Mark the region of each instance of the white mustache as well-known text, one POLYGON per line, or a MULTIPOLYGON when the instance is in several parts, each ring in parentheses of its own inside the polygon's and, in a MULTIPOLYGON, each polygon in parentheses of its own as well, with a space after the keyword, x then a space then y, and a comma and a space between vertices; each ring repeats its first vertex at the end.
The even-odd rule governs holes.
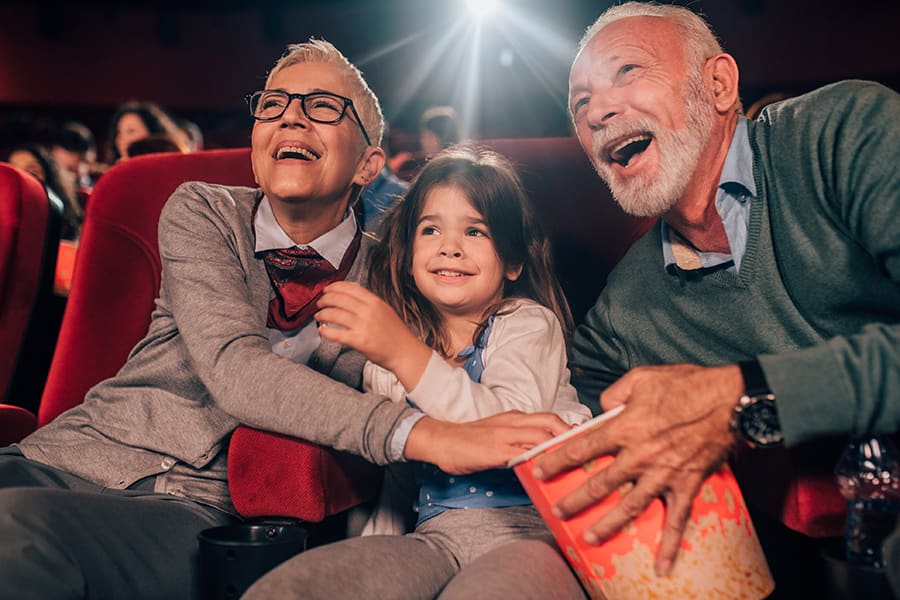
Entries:
POLYGON ((654 120, 647 118, 636 118, 625 120, 617 120, 604 127, 593 132, 592 137, 592 150, 594 157, 604 162, 608 159, 603 149, 613 141, 637 134, 648 133, 654 137, 659 137, 659 125, 654 120))

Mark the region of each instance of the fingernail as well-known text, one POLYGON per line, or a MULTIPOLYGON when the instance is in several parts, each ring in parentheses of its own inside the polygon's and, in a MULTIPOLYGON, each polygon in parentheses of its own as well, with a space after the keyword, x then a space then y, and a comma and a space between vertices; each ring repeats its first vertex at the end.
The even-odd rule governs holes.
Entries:
POLYGON ((664 577, 668 576, 672 568, 672 561, 665 559, 657 562, 656 567, 656 575, 660 577, 664 577))
POLYGON ((557 506, 553 506, 551 509, 553 516, 557 518, 561 519, 565 518, 562 512, 557 506))
POLYGON ((543 480, 544 478, 544 471, 539 467, 535 466, 532 470, 532 473, 535 478, 539 480, 543 480))
POLYGON ((584 532, 583 537, 586 542, 590 545, 596 545, 599 543, 599 539, 597 535, 592 531, 589 530, 584 532))

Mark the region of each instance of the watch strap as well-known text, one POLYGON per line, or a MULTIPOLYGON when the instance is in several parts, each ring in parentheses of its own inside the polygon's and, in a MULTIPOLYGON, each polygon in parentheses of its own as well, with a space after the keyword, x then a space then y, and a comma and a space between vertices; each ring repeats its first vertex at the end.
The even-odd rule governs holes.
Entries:
POLYGON ((734 407, 730 424, 733 431, 751 447, 768 447, 783 445, 783 437, 775 405, 775 398, 770 388, 758 360, 738 362, 744 380, 745 392, 734 407))
POLYGON ((758 360, 751 360, 738 362, 738 366, 741 371, 745 387, 745 395, 750 396, 765 395, 772 394, 764 373, 760 365, 758 360))

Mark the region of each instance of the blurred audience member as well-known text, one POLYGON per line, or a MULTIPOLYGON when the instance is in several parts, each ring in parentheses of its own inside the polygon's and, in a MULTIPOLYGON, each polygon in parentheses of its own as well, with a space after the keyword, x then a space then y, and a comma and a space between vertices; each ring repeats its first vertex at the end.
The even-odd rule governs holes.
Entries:
POLYGON ((46 153, 38 146, 31 144, 21 144, 12 148, 9 153, 6 160, 13 166, 29 173, 43 183, 45 183, 49 169, 49 158, 43 160, 46 153))
POLYGON ((155 153, 169 152, 188 153, 189 151, 188 147, 171 136, 163 134, 155 134, 131 142, 127 147, 127 152, 126 156, 130 158, 140 155, 155 153))
POLYGON ((186 137, 188 146, 188 152, 194 152, 199 151, 204 149, 204 138, 202 130, 195 122, 185 119, 180 119, 177 124, 186 137))
POLYGON ((389 167, 399 178, 409 181, 431 156, 447 147, 460 143, 460 138, 457 112, 452 106, 434 106, 425 110, 420 117, 419 126, 419 151, 415 153, 409 152, 401 152, 393 156, 388 162, 389 167))
POLYGON ((97 150, 93 133, 84 125, 73 120, 65 123, 54 131, 50 137, 50 152, 59 169, 60 177, 70 196, 76 199, 81 208, 85 208, 87 199, 97 178, 102 170, 97 167, 97 150))
POLYGON ((8 162, 13 166, 29 173, 42 183, 51 202, 62 208, 63 222, 60 235, 62 239, 76 240, 79 236, 83 213, 82 208, 74 196, 70 196, 60 177, 59 170, 50 153, 38 144, 24 143, 13 147, 7 158, 8 162))
POLYGON ((388 210, 405 192, 408 186, 408 182, 401 179, 392 173, 386 165, 373 180, 365 187, 361 193, 355 209, 358 214, 364 230, 378 232, 384 216, 388 210))
POLYGON ((427 158, 448 147, 458 143, 460 139, 457 114, 454 108, 450 106, 436 106, 428 109, 423 113, 420 119, 420 132, 419 137, 421 150, 427 158))
POLYGON ((120 106, 112 118, 107 141, 107 151, 108 161, 111 165, 120 160, 129 158, 128 149, 133 142, 155 135, 167 136, 179 151, 186 152, 188 148, 187 135, 178 128, 171 116, 154 103, 131 101, 120 106))
MULTIPOLYGON (((408 186, 408 182, 396 176, 386 164, 374 179, 364 187, 354 208, 355 211, 364 230, 379 233, 383 219, 389 208, 395 204, 405 192, 408 186)), ((385 121, 381 146, 387 156, 389 155, 388 128, 388 123, 385 121)))

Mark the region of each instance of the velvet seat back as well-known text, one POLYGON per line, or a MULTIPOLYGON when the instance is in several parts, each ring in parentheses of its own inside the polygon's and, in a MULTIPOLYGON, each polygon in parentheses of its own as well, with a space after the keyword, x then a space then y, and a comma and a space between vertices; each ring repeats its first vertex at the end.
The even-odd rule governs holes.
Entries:
POLYGON ((178 185, 191 179, 234 185, 253 185, 248 149, 207 151, 193 154, 159 154, 140 156, 117 164, 101 177, 92 194, 85 219, 73 273, 73 281, 54 356, 38 413, 38 425, 45 424, 66 410, 82 402, 88 389, 98 382, 115 374, 124 363, 129 352, 146 333, 155 299, 159 291, 161 266, 157 242, 157 224, 163 206, 178 185))
POLYGON ((33 176, 6 163, 0 163, 0 402, 13 402, 17 405, 0 404, 0 446, 15 442, 35 427, 35 416, 21 406, 28 399, 10 398, 16 372, 32 319, 41 300, 41 294, 50 294, 52 290, 52 278, 55 261, 55 248, 59 241, 58 214, 51 206, 44 188, 33 176), (57 219, 56 228, 52 227, 55 211, 57 219))
POLYGON ((46 264, 49 258, 46 251, 49 219, 51 212, 49 201, 41 184, 32 176, 5 163, 0 163, 0 350, 0 401, 4 400, 13 376, 19 354, 41 286, 45 281, 46 264))

